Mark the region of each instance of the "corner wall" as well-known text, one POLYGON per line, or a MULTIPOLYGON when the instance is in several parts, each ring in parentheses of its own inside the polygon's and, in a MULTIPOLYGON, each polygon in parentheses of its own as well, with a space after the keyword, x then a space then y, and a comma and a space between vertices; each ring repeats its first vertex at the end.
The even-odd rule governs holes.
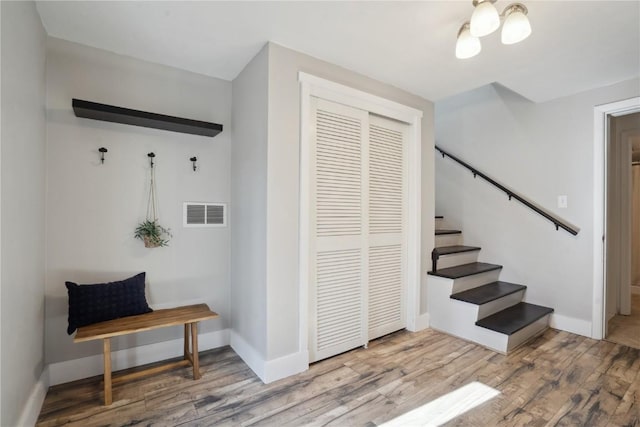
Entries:
POLYGON ((231 160, 231 278, 231 346, 258 375, 263 379, 267 344, 266 242, 267 170, 267 136, 268 54, 266 44, 233 81, 232 137, 231 160))
POLYGON ((1 60, 2 64, 1 89, 2 93, 1 108, 1 203, 1 275, 0 279, 1 293, 1 410, 0 426, 10 426, 35 422, 30 416, 39 409, 47 385, 38 386, 44 367, 44 355, 45 211, 45 47, 46 35, 33 2, 1 2, 1 60), (20 418, 25 413, 28 418, 20 418))
POLYGON ((551 326, 590 337, 593 297, 593 254, 594 201, 593 197, 594 177, 594 106, 637 96, 640 92, 640 85, 637 79, 538 104, 534 104, 496 83, 436 103, 436 137, 438 145, 582 229, 575 237, 563 231, 556 231, 552 223, 530 211, 518 202, 509 202, 505 195, 448 159, 436 158, 436 213, 444 215, 448 224, 463 229, 465 244, 481 246, 480 260, 504 265, 501 279, 527 285, 526 301, 553 307, 555 311, 551 326), (557 195, 568 195, 568 209, 557 209, 557 195))
MULTIPOLYGON (((428 268, 428 255, 433 247, 434 233, 433 104, 417 96, 343 68, 269 42, 269 76, 267 210, 267 357, 272 366, 293 365, 299 362, 294 355, 307 347, 307 343, 298 343, 299 311, 299 227, 300 187, 300 85, 297 72, 302 71, 424 111, 422 122, 422 263, 422 292, 426 285, 426 272, 428 268)), ((421 301, 422 313, 426 310, 425 301, 421 301)))
MULTIPOLYGON (((46 363, 50 365, 53 382, 69 381, 75 375, 88 376, 95 365, 100 373, 101 345, 98 341, 76 344, 66 332, 68 307, 65 281, 87 283, 120 280, 142 271, 146 271, 147 297, 153 309, 204 302, 221 315, 218 319, 201 323, 203 351, 208 346, 228 344, 229 313, 230 227, 208 228, 183 228, 183 202, 230 202, 230 154, 231 82, 130 58, 105 51, 56 39, 49 39, 47 49, 47 207, 46 330, 46 363), (213 138, 75 117, 71 107, 72 97, 146 111, 220 123, 225 130, 213 138), (133 235, 136 224, 145 219, 149 186, 149 152, 154 152, 160 224, 171 229, 173 236, 167 248, 147 249, 133 235), (101 165, 98 151, 100 146, 109 149, 101 165), (198 169, 194 173, 190 159, 196 155, 198 169), (90 369, 81 374, 79 367, 87 365, 90 369)), ((182 328, 173 327, 113 339, 112 350, 132 349, 124 359, 130 365, 171 357, 152 350, 169 341, 181 338, 182 328), (150 354, 151 359, 140 358, 142 353, 150 354)), ((15 166, 34 171, 27 157, 15 166)), ((117 364, 113 370, 128 367, 117 364)))

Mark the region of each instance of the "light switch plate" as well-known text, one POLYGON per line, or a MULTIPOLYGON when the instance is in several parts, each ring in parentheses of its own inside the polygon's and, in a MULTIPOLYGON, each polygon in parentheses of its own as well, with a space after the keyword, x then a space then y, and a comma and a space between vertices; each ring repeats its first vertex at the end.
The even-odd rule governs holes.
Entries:
POLYGON ((567 197, 566 195, 559 195, 558 198, 558 208, 567 208, 568 204, 567 197))

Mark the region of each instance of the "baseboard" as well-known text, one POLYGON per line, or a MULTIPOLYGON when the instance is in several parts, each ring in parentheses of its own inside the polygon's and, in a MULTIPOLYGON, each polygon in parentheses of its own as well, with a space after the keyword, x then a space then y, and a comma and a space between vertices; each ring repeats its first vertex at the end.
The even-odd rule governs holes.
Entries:
MULTIPOLYGON (((115 351, 111 353, 112 365, 112 370, 116 371, 181 356, 183 352, 183 338, 146 345, 115 351)), ((49 364, 48 368, 50 385, 54 385, 103 374, 103 354, 49 364)), ((229 344, 229 329, 198 334, 198 350, 203 351, 224 346, 229 344)))
POLYGON ((550 321, 550 327, 552 328, 561 330, 588 337, 592 337, 592 326, 590 321, 574 318, 554 313, 552 313, 550 321))
POLYGON ((245 341, 242 337, 232 330, 230 331, 230 346, 264 383, 265 381, 265 361, 263 356, 258 351, 245 341))
POLYGON ((263 382, 268 383, 273 382, 286 377, 306 371, 309 367, 309 357, 308 350, 287 355, 276 359, 270 360, 265 363, 264 375, 263 382))
POLYGON ((239 335, 232 330, 230 334, 230 344, 232 348, 265 384, 299 373, 303 372, 308 369, 308 365, 309 357, 308 352, 298 352, 275 359, 267 361, 254 347, 249 344, 239 335))
POLYGON ((634 294, 639 294, 640 296, 640 285, 632 285, 631 288, 631 293, 634 294))
POLYGON ((18 421, 17 426, 34 426, 36 423, 49 387, 49 372, 48 367, 45 367, 42 372, 38 380, 35 384, 27 400, 24 405, 18 421))
POLYGON ((418 315, 415 320, 415 323, 413 328, 409 328, 409 326, 407 329, 412 332, 417 332, 425 329, 429 327, 430 322, 429 313, 424 313, 418 315))

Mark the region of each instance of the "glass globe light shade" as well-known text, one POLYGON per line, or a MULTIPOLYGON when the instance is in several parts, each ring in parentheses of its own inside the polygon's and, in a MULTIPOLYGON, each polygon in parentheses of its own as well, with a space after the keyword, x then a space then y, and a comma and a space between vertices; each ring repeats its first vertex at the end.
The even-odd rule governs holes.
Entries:
POLYGON ((518 6, 512 7, 508 13, 502 28, 501 37, 502 43, 507 45, 517 43, 527 38, 531 33, 531 28, 530 23, 526 15, 526 10, 518 6))
POLYGON ((465 23, 459 32, 456 44, 456 49, 455 53, 457 58, 461 59, 465 59, 470 58, 476 55, 481 52, 481 47, 480 40, 472 35, 471 35, 468 23, 465 23))
POLYGON ((490 34, 499 28, 500 24, 500 17, 496 9, 490 0, 485 0, 480 2, 476 5, 471 17, 470 24, 470 33, 475 37, 481 37, 490 34))

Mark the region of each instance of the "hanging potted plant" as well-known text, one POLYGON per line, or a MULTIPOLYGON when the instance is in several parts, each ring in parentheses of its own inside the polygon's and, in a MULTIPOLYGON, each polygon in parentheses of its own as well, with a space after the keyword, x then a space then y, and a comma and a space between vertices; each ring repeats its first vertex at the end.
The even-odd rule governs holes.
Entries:
POLYGON ((172 236, 169 230, 158 223, 157 220, 150 220, 148 219, 138 225, 135 231, 134 237, 143 240, 145 247, 150 248, 168 246, 169 238, 172 236))
POLYGON ((150 187, 147 210, 146 220, 139 224, 135 230, 134 237, 142 240, 146 248, 152 248, 168 246, 169 240, 172 236, 169 229, 164 227, 158 222, 157 213, 155 174, 153 158, 155 157, 155 153, 149 153, 148 156, 151 160, 150 177, 150 187))

